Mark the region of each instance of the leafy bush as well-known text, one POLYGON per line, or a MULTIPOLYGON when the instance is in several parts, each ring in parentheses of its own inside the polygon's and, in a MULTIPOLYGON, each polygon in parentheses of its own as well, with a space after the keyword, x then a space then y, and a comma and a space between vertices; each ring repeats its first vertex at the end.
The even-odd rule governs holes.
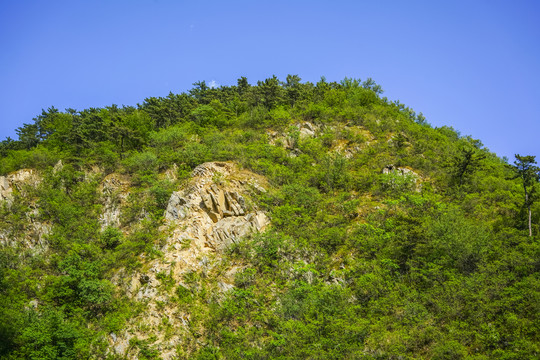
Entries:
POLYGON ((102 231, 101 236, 101 241, 105 249, 113 250, 114 249, 119 245, 122 243, 123 236, 122 232, 118 229, 114 227, 110 226, 108 226, 102 231))

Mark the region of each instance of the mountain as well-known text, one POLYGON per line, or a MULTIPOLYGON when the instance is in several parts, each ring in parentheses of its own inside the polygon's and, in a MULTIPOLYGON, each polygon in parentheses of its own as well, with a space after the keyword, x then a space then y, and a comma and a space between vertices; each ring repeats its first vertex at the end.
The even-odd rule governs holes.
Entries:
POLYGON ((449 127, 434 128, 407 106, 383 97, 383 89, 372 80, 345 79, 339 82, 303 82, 294 74, 281 81, 274 76, 251 86, 244 77, 234 86, 208 87, 205 82, 196 83, 190 92, 146 99, 136 106, 57 110, 53 106, 17 130, 18 138, 0 142, 0 359, 352 359, 363 358, 386 359, 532 359, 540 356, 540 246, 538 240, 540 205, 535 201, 539 175, 534 156, 517 156, 513 165, 491 153, 482 143, 449 127))

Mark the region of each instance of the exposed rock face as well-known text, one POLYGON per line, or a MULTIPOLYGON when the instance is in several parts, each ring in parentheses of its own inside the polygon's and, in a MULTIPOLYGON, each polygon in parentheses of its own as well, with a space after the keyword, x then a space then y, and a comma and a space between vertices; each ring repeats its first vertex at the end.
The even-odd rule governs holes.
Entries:
MULTIPOLYGON (((142 318, 132 319, 125 331, 119 334, 111 334, 108 339, 110 352, 133 359, 138 357, 129 345, 129 339, 133 337, 145 339, 153 335, 158 336, 153 346, 159 350, 161 359, 176 359, 176 348, 181 341, 182 332, 190 331, 189 324, 190 314, 180 309, 172 298, 175 294, 163 290, 158 274, 169 274, 177 285, 188 287, 184 279, 186 274, 211 271, 219 261, 219 254, 229 246, 243 237, 262 230, 269 225, 269 218, 262 212, 257 210, 249 200, 249 194, 264 192, 264 179, 250 172, 241 170, 234 163, 213 162, 200 165, 193 170, 191 181, 182 189, 172 193, 165 214, 165 223, 161 229, 169 236, 161 249, 162 257, 145 263, 143 272, 134 275, 127 282, 125 289, 129 297, 146 304, 146 309, 142 318), (164 317, 170 325, 175 328, 174 335, 166 338, 160 328, 164 317), (137 330, 137 323, 142 321, 148 329, 143 332, 137 330)), ((216 281, 216 293, 230 291, 238 266, 223 273, 216 281)))
MULTIPOLYGON (((19 247, 37 252, 41 252, 45 250, 47 245, 46 241, 46 237, 50 232, 51 228, 50 224, 44 223, 37 220, 38 216, 38 207, 32 202, 26 215, 26 222, 23 229, 15 232, 10 230, 6 230, 0 231, 0 245, 14 247, 19 247)), ((5 176, 0 176, 0 207, 4 201, 8 206, 12 206, 14 199, 14 193, 18 192, 24 194, 25 186, 35 187, 40 183, 41 179, 33 169, 22 169, 5 176)))
POLYGON ((8 231, 0 231, 0 246, 7 246, 15 248, 28 249, 36 253, 40 253, 46 250, 48 244, 46 240, 47 235, 51 232, 51 225, 40 221, 36 220, 38 209, 34 207, 26 214, 26 223, 23 231, 16 232, 8 231))
POLYGON ((414 182, 415 190, 416 192, 420 192, 422 188, 422 184, 423 178, 416 172, 408 168, 402 167, 397 167, 391 164, 384 167, 382 171, 383 174, 389 174, 394 173, 400 176, 408 177, 414 182))
POLYGON ((416 178, 420 178, 420 177, 417 173, 410 169, 402 167, 397 167, 393 165, 387 165, 382 171, 383 174, 388 174, 394 172, 398 174, 398 175, 407 176, 407 175, 412 176, 416 178))
POLYGON ((2 176, 0 178, 0 200, 5 200, 12 196, 11 195, 13 190, 11 185, 7 178, 8 177, 2 176))
MULTIPOLYGON (((238 239, 255 231, 260 231, 270 222, 265 214, 255 210, 250 211, 241 192, 245 190, 245 184, 249 184, 251 179, 240 176, 240 179, 230 179, 231 175, 240 173, 234 164, 228 163, 205 163, 194 169, 192 182, 186 189, 173 193, 169 201, 165 216, 169 224, 175 224, 175 229, 172 236, 173 243, 183 243, 185 239, 192 239, 202 247, 217 250, 222 250, 238 239), (221 180, 221 185, 215 182, 221 180)), ((252 183, 258 187, 257 181, 252 183)))
POLYGON ((336 153, 340 154, 344 157, 348 159, 350 159, 357 153, 361 151, 361 150, 360 146, 351 146, 350 142, 346 140, 336 140, 338 141, 334 141, 334 145, 332 150, 336 153))
MULTIPOLYGON (((281 134, 275 131, 269 130, 267 133, 269 140, 270 144, 275 145, 279 144, 285 148, 289 150, 295 150, 296 146, 296 142, 295 137, 291 134, 281 134)), ((301 123, 297 123, 293 128, 297 133, 296 135, 298 139, 303 139, 315 137, 317 132, 319 132, 320 128, 314 124, 310 122, 303 122, 301 123)))
POLYGON ((175 164, 173 164, 171 168, 167 169, 165 173, 165 176, 168 180, 173 181, 177 179, 178 166, 175 164))
POLYGON ((287 132, 278 132, 270 129, 266 132, 270 145, 279 146, 289 150, 289 157, 297 157, 301 152, 298 148, 298 140, 305 140, 312 138, 319 137, 325 133, 331 134, 332 141, 331 145, 332 151, 342 155, 344 157, 349 159, 377 141, 371 132, 362 126, 354 125, 343 125, 337 126, 317 124, 307 121, 297 123, 287 132))
POLYGON ((100 186, 100 191, 103 197, 103 211, 99 219, 102 229, 111 226, 119 227, 120 225, 121 206, 126 200, 129 194, 129 182, 120 175, 116 174, 110 174, 104 178, 100 186))
POLYGON ((299 125, 299 134, 300 138, 302 138, 315 137, 316 133, 319 129, 318 126, 317 126, 310 122, 304 122, 300 124, 299 125))
POLYGON ((34 169, 22 169, 17 171, 6 176, 0 176, 0 201, 5 200, 9 202, 12 200, 14 191, 22 191, 24 186, 24 185, 35 186, 39 185, 40 179, 36 173, 34 169))
POLYGON ((182 221, 186 217, 188 209, 187 205, 187 201, 185 198, 181 197, 180 192, 174 192, 171 196, 170 200, 169 200, 165 215, 166 220, 170 220, 169 221, 181 219, 182 221))

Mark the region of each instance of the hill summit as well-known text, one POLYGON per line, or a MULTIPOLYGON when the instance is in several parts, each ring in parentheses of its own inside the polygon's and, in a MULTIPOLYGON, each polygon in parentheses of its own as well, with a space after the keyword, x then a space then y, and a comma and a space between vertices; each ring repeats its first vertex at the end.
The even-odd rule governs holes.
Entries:
POLYGON ((236 85, 212 88, 200 81, 186 93, 148 98, 136 106, 57 110, 53 106, 17 130, 18 138, 1 141, 0 145, 0 359, 352 359, 363 358, 390 359, 413 358, 454 359, 529 359, 540 357, 540 268, 538 178, 535 156, 517 156, 513 165, 491 153, 482 143, 449 127, 433 128, 424 117, 397 101, 388 100, 374 80, 345 79, 339 82, 303 82, 294 74, 281 81, 274 76, 251 86, 243 76, 236 85))

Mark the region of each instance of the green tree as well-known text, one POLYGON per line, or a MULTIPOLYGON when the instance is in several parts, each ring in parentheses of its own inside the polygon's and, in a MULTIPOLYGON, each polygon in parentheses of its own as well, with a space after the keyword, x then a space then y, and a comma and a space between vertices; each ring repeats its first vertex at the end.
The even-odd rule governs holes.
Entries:
POLYGON ((21 141, 16 141, 9 137, 6 138, 6 139, 0 142, 0 156, 4 157, 8 156, 7 155, 10 151, 15 150, 22 148, 22 144, 21 141))
POLYGON ((55 125, 55 119, 60 112, 53 106, 46 111, 42 108, 42 114, 33 119, 35 123, 31 124, 25 124, 16 130, 21 144, 23 148, 30 149, 36 146, 41 142, 46 139, 56 130, 55 125))
POLYGON ((38 145, 41 140, 38 133, 38 124, 25 124, 16 130, 21 147, 26 149, 30 149, 38 145))
POLYGON ((531 218, 532 216, 531 211, 531 207, 536 199, 536 186, 538 183, 540 174, 540 168, 534 164, 537 164, 534 156, 521 156, 516 153, 513 169, 515 173, 513 179, 521 179, 524 192, 524 205, 527 209, 528 215, 528 220, 529 236, 532 236, 531 218))
POLYGON ((74 323, 70 321, 60 308, 46 307, 39 311, 31 310, 26 314, 27 320, 19 339, 22 345, 18 352, 19 358, 47 360, 50 359, 65 359, 65 360, 77 358, 77 342, 83 342, 84 336, 74 323))
POLYGON ((458 148, 457 152, 452 159, 452 176, 454 181, 461 187, 466 179, 482 166, 482 161, 487 157, 479 151, 482 145, 480 141, 467 138, 458 148))
POLYGON ((275 75, 271 78, 265 79, 265 82, 258 81, 257 92, 256 91, 257 98, 257 102, 263 105, 266 109, 271 109, 283 102, 284 94, 284 90, 281 83, 275 75))
POLYGON ((207 94, 210 89, 207 85, 205 81, 203 81, 205 80, 193 83, 194 87, 194 88, 189 91, 190 95, 194 98, 199 102, 205 103, 205 99, 207 94))
POLYGON ((238 94, 242 96, 243 95, 249 90, 250 86, 246 77, 242 77, 237 80, 237 90, 238 94))
POLYGON ((110 119, 109 122, 109 136, 114 142, 119 149, 121 158, 126 150, 130 150, 140 148, 147 142, 150 132, 154 126, 154 121, 147 113, 136 109, 132 107, 125 107, 119 110, 114 104, 112 107, 107 108, 108 114, 105 112, 110 119))
POLYGON ((295 102, 300 98, 301 94, 301 78, 297 75, 292 75, 288 74, 284 86, 286 93, 286 95, 290 103, 291 107, 294 107, 295 102))
POLYGON ((363 82, 362 85, 363 88, 371 90, 377 94, 377 95, 381 95, 384 92, 381 86, 377 84, 376 83, 372 78, 369 78, 363 82))

